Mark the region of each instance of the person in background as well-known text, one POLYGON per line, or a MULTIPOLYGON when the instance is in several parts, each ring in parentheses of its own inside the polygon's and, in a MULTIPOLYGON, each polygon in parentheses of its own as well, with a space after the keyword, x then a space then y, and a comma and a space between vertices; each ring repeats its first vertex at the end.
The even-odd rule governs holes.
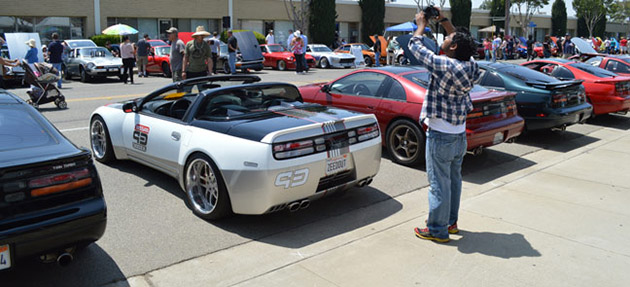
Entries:
POLYGON ((185 48, 183 41, 178 38, 178 29, 175 27, 170 27, 166 32, 171 43, 170 56, 170 61, 172 78, 173 82, 182 81, 182 66, 185 48))
POLYGON ((236 53, 238 49, 238 42, 237 40, 233 35, 232 29, 227 32, 228 38, 227 42, 228 48, 228 61, 230 69, 230 73, 233 75, 237 74, 236 73, 236 53))
POLYGON ((514 48, 514 37, 509 37, 509 39, 507 41, 507 46, 506 51, 507 49, 508 58, 512 59, 513 58, 514 48))
POLYGON ((25 54, 24 58, 29 64, 33 64, 37 62, 39 62, 38 55, 38 51, 36 47, 36 43, 35 39, 30 39, 24 43, 30 47, 26 54, 25 54))
POLYGON ((148 56, 150 52, 151 47, 148 42, 149 38, 148 34, 144 34, 143 39, 141 39, 136 43, 137 50, 136 54, 137 58, 137 62, 136 62, 138 70, 138 77, 148 77, 146 67, 148 63, 148 56))
POLYGON ((269 30, 268 35, 266 37, 266 44, 275 44, 275 38, 273 32, 273 30, 269 30))
POLYGON ((379 67, 380 66, 381 46, 381 42, 378 34, 374 34, 373 36, 375 40, 374 44, 373 49, 375 56, 374 61, 374 65, 375 67, 379 67))
POLYGON ((533 47, 535 42, 532 35, 528 35, 528 39, 526 43, 527 49, 527 61, 532 60, 535 58, 534 51, 533 47))
POLYGON ((571 37, 569 33, 568 32, 565 36, 563 51, 564 58, 568 58, 567 59, 575 54, 575 46, 573 42, 571 41, 571 37))
POLYGON ((216 66, 220 49, 220 38, 219 40, 218 35, 217 31, 213 31, 213 37, 209 39, 212 41, 211 45, 211 49, 212 57, 211 55, 212 61, 212 74, 216 74, 216 66))
MULTIPOLYGON (((556 46, 557 50, 556 56, 558 57, 562 57, 563 53, 564 45, 563 46, 564 36, 563 38, 559 37, 558 36, 556 42, 554 42, 555 46, 556 46)), ((553 42, 553 39, 552 40, 553 42)))
POLYGON ((306 56, 305 58, 308 41, 308 37, 300 31, 300 36, 302 39, 302 60, 303 68, 305 73, 309 71, 309 66, 307 65, 306 56))
POLYGON ((111 52, 114 57, 118 57, 120 56, 118 51, 112 46, 111 47, 111 43, 110 41, 106 41, 106 43, 105 47, 111 52))
POLYGON ((120 46, 122 62, 123 62, 123 80, 124 84, 127 84, 129 79, 131 84, 134 84, 133 75, 134 72, 133 69, 135 61, 135 52, 134 47, 130 40, 128 36, 123 36, 123 42, 120 46))
POLYGON ((396 60, 395 57, 395 53, 400 47, 399 43, 397 42, 395 37, 388 36, 387 56, 387 65, 394 65, 396 60))
POLYGON ((628 42, 626 38, 622 36, 620 39, 620 53, 623 54, 629 53, 628 52, 628 47, 627 42, 628 42))
POLYGON ((430 74, 429 83, 422 107, 419 122, 428 125, 426 144, 426 168, 430 186, 428 194, 429 200, 429 214, 425 228, 414 227, 415 237, 440 243, 449 242, 449 234, 459 233, 457 225, 462 185, 461 167, 467 146, 466 133, 466 116, 474 108, 469 94, 480 75, 480 70, 473 57, 476 52, 477 46, 467 29, 463 28, 456 29, 448 19, 440 11, 435 20, 442 25, 447 34, 441 46, 444 55, 438 56, 423 45, 423 33, 428 21, 422 11, 415 16, 418 27, 409 43, 410 57, 415 57, 421 66, 425 67, 430 74))
POLYGON ((493 51, 492 58, 492 62, 496 62, 497 58, 500 56, 500 52, 501 38, 497 35, 496 34, 495 38, 492 43, 492 53, 493 51))
MULTIPOLYGON (((19 59, 15 59, 13 60, 1 57, 0 58, 0 87, 4 86, 3 80, 5 73, 9 71, 3 66, 8 66, 15 67, 19 66, 19 59)), ((0 42, 2 42, 2 38, 0 36, 0 42)))
POLYGON ((341 38, 341 43, 342 45, 346 45, 347 43, 345 39, 343 38, 341 38))
POLYGON ((41 47, 43 58, 44 58, 44 62, 49 62, 49 56, 48 49, 46 45, 42 45, 42 49, 41 47))
POLYGON ((186 43, 182 69, 182 78, 185 79, 207 76, 212 74, 212 57, 210 45, 204 40, 205 37, 210 36, 210 33, 206 31, 203 26, 198 26, 195 33, 191 35, 194 39, 186 43))
POLYGON ((288 32, 287 42, 286 44, 287 50, 291 50, 291 45, 294 35, 294 33, 292 29, 289 29, 288 32))
POLYGON ((49 45, 49 56, 50 62, 53 66, 58 72, 59 79, 57 83, 57 88, 62 88, 62 79, 61 75, 62 69, 62 65, 63 61, 62 56, 64 52, 64 48, 59 39, 59 35, 56 33, 52 33, 52 41, 49 45))
POLYGON ((547 35, 544 37, 543 44, 543 54, 544 58, 548 58, 551 57, 551 39, 549 35, 547 35))
POLYGON ((291 51, 294 55, 296 64, 296 74, 304 74, 303 59, 302 59, 304 56, 303 52, 304 44, 300 31, 295 31, 293 39, 291 43, 291 51))

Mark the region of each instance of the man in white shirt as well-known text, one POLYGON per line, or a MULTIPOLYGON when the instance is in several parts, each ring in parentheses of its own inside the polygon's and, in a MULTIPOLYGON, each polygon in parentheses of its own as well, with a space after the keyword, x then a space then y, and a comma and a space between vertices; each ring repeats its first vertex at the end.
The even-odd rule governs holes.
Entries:
POLYGON ((268 35, 266 37, 266 44, 275 44, 275 38, 273 32, 273 30, 269 30, 268 35))
POLYGON ((220 45, 220 39, 217 37, 219 32, 215 31, 213 32, 213 36, 214 37, 210 38, 210 44, 213 63, 212 68, 212 73, 214 74, 218 73, 216 71, 216 65, 219 53, 220 45))

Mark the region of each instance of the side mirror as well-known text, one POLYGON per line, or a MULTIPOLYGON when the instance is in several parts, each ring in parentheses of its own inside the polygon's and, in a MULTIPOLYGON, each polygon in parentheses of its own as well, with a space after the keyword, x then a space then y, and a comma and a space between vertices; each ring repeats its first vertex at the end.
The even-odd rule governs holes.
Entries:
POLYGON ((131 102, 124 103, 122 108, 125 113, 137 112, 137 106, 135 101, 131 101, 131 102))
POLYGON ((322 91, 320 92, 329 93, 330 91, 330 86, 326 84, 327 85, 323 85, 320 90, 322 91))

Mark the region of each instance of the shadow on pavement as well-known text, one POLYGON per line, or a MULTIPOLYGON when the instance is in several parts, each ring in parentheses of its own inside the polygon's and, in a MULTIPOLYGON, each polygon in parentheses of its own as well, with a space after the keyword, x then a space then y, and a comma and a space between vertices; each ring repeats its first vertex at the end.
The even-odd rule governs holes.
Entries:
POLYGON ((543 130, 539 131, 532 131, 520 136, 517 140, 518 144, 522 144, 559 152, 568 152, 598 141, 600 139, 583 134, 569 131, 557 132, 549 130, 543 130))
POLYGON ((537 250, 533 248, 529 242, 525 239, 524 235, 517 233, 507 234, 487 232, 475 232, 460 230, 459 234, 461 238, 457 240, 453 240, 448 244, 456 246, 461 253, 468 254, 479 253, 488 256, 498 257, 506 259, 524 257, 540 257, 541 255, 537 250))
POLYGON ((630 130, 630 117, 622 115, 612 114, 608 114, 604 115, 600 115, 594 118, 589 119, 587 123, 594 125, 611 128, 623 130, 630 130))
POLYGON ((118 170, 124 173, 132 174, 141 178, 146 181, 144 185, 146 188, 154 185, 162 189, 183 200, 184 200, 184 194, 177 181, 173 178, 161 172, 130 160, 121 160, 110 163, 107 163, 107 166, 118 170))
POLYGON ((388 195, 376 189, 369 187, 356 188, 312 202, 311 206, 307 209, 291 213, 286 211, 260 216, 245 216, 239 215, 216 222, 211 223, 229 232, 235 233, 246 238, 279 246, 291 248, 301 248, 317 242, 349 232, 389 217, 402 209, 402 204, 388 195), (343 215, 350 212, 357 212, 352 216, 343 215))
POLYGON ((463 181, 478 184, 484 184, 518 171, 535 165, 536 163, 518 156, 491 149, 486 149, 481 155, 477 156, 467 155, 464 159, 462 166, 462 171, 463 181))
MULTIPOLYGON (((82 250, 78 250, 74 255, 74 261, 64 268, 55 264, 43 264, 36 258, 17 263, 16 267, 5 274, 0 273, 1 286, 36 286, 40 287, 49 286, 99 286, 126 279, 118 266, 108 254, 96 244, 92 244, 82 250)), ((126 281, 118 282, 120 287, 129 286, 126 281)))

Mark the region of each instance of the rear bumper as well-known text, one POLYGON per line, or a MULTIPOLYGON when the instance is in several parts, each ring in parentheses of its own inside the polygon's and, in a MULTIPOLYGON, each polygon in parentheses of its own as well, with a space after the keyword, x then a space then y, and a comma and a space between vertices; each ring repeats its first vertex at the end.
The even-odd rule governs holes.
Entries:
POLYGON ((264 68, 263 61, 261 60, 259 61, 239 62, 236 63, 236 68, 243 69, 248 69, 261 70, 264 68))
POLYGON ((0 245, 8 244, 11 252, 12 268, 23 259, 59 250, 73 246, 79 243, 89 243, 98 240, 104 233, 106 226, 106 206, 103 196, 77 202, 60 207, 30 214, 12 220, 22 222, 19 226, 0 231, 0 245))
POLYGON ((615 96, 615 97, 606 98, 606 100, 593 103, 595 114, 603 114, 628 111, 630 110, 630 97, 624 98, 615 96))
POLYGON ((467 130, 467 149, 471 150, 480 146, 488 147, 505 142, 520 135, 524 127, 524 120, 519 116, 515 116, 504 120, 480 125, 479 128, 474 128, 470 130, 467 130))
POLYGON ((528 130, 534 130, 549 129, 564 126, 568 126, 586 121, 592 115, 593 107, 589 104, 584 104, 569 110, 560 110, 556 112, 547 114, 543 117, 525 117, 526 126, 528 130))

